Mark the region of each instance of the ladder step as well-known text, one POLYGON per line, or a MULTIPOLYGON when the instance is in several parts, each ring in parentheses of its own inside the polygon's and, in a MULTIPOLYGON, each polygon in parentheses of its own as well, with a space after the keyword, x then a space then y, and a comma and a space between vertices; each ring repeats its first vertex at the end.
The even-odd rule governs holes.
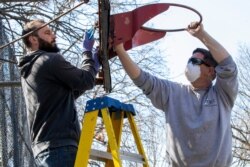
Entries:
POLYGON ((105 108, 109 108, 109 112, 113 112, 124 111, 131 113, 134 117, 136 114, 134 108, 132 104, 125 104, 121 102, 118 100, 111 98, 107 96, 103 96, 105 97, 100 97, 90 100, 88 100, 86 105, 85 112, 86 113, 90 112, 94 110, 99 110, 105 108))
MULTIPOLYGON (((123 160, 131 161, 144 164, 145 162, 145 160, 142 155, 134 153, 124 151, 120 151, 120 158, 123 160)), ((105 162, 108 158, 108 160, 112 160, 112 155, 108 152, 98 150, 94 149, 91 149, 90 158, 94 160, 101 161, 105 162)))

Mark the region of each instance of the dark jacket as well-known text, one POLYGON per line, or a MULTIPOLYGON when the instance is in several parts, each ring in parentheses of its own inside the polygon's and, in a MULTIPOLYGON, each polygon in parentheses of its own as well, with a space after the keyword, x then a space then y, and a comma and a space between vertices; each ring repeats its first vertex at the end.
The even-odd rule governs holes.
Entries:
POLYGON ((81 69, 75 67, 65 60, 60 54, 41 51, 37 51, 21 58, 18 65, 21 72, 21 81, 27 110, 28 120, 32 144, 32 149, 35 157, 42 151, 49 148, 72 145, 77 147, 80 136, 80 128, 75 106, 74 100, 87 90, 93 88, 94 85, 96 72, 94 68, 94 62, 91 58, 91 52, 86 52, 84 55, 83 61, 81 69))

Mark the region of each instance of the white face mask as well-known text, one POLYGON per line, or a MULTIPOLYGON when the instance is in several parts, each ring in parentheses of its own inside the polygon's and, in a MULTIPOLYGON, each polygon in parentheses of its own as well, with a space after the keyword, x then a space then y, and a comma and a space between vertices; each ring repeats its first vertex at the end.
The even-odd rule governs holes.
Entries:
POLYGON ((187 78, 190 82, 193 82, 197 80, 200 76, 201 72, 200 67, 199 65, 195 65, 190 62, 191 63, 188 63, 185 70, 185 74, 187 78))

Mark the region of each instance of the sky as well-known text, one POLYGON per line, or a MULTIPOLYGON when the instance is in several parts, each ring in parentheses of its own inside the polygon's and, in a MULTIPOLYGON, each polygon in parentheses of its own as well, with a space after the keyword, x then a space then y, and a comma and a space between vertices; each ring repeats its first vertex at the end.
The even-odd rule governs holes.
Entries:
MULTIPOLYGON (((233 0, 175 0, 161 0, 161 2, 168 3, 176 3, 185 5, 193 8, 197 10, 201 14, 203 19, 202 22, 206 31, 227 49, 234 59, 239 55, 239 45, 245 45, 250 47, 250 11, 249 13, 250 1, 248 0, 243 0, 239 1, 233 0)), ((186 31, 180 32, 169 32, 162 40, 161 44, 161 48, 166 50, 166 54, 167 64, 170 70, 170 78, 174 81, 187 82, 187 81, 183 73, 185 69, 186 63, 188 59, 191 55, 193 50, 198 47, 206 48, 198 39, 192 36, 186 31)), ((194 19, 194 21, 199 20, 199 16, 194 13, 185 9, 175 9, 178 7, 172 7, 173 9, 171 12, 169 9, 169 13, 174 13, 158 19, 162 23, 167 23, 168 21, 172 23, 171 25, 165 25, 164 28, 168 26, 172 28, 186 28, 182 26, 187 24, 194 19), (190 18, 185 16, 190 14, 190 18), (171 18, 173 20, 167 20, 171 18), (185 12, 184 14, 181 12, 185 12)))

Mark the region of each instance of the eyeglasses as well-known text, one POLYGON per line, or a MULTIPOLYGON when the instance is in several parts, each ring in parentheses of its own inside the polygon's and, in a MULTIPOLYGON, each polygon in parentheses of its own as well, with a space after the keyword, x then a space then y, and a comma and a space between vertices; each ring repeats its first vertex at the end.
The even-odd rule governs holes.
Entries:
POLYGON ((209 67, 211 66, 204 61, 204 60, 197 58, 192 57, 192 59, 191 57, 188 61, 189 64, 190 62, 195 65, 199 65, 203 64, 207 66, 208 67, 209 67))

